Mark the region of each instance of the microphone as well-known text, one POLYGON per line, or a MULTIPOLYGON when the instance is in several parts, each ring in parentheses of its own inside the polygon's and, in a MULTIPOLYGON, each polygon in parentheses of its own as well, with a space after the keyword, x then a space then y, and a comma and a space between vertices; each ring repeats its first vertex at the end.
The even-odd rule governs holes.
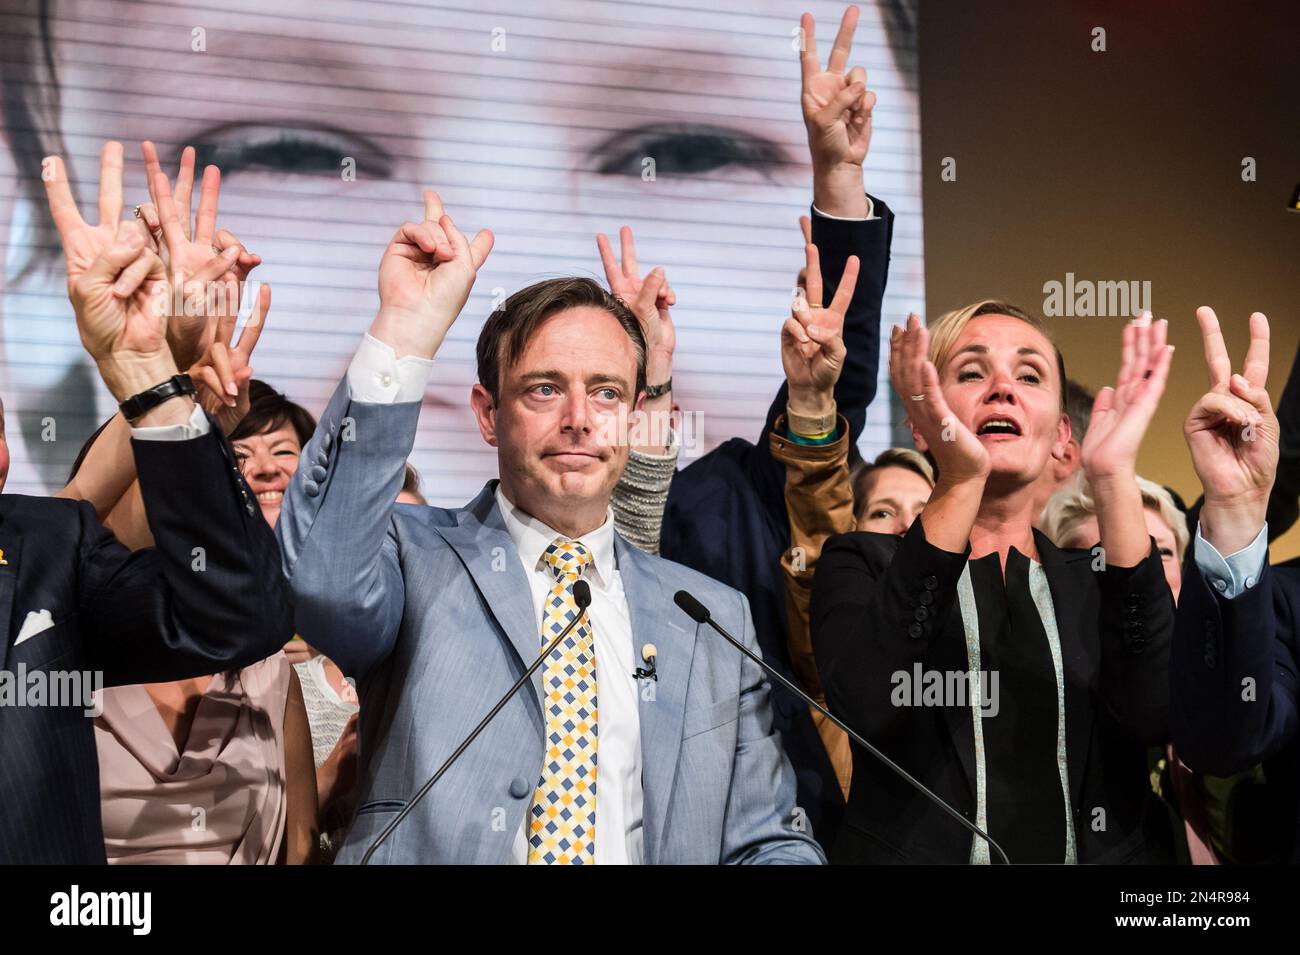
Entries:
POLYGON ((579 612, 545 648, 512 686, 454 751, 442 765, 421 787, 398 814, 378 835, 362 857, 360 865, 367 865, 375 852, 483 731, 512 697, 530 680, 531 676, 569 633, 584 617, 592 599, 589 583, 579 578, 573 584, 573 596, 579 612))
POLYGON ((642 649, 642 658, 648 667, 639 667, 634 670, 633 676, 637 679, 650 679, 657 682, 657 669, 656 665, 657 649, 653 643, 645 643, 642 649))
POLYGON ((800 688, 747 648, 710 617, 710 611, 689 592, 681 590, 674 595, 674 603, 699 624, 707 624, 771 676, 776 678, 788 689, 805 702, 816 709, 849 735, 855 741, 937 805, 968 830, 983 839, 1001 858, 1004 864, 1010 865, 1010 860, 994 839, 983 830, 966 819, 962 814, 817 702, 800 688))

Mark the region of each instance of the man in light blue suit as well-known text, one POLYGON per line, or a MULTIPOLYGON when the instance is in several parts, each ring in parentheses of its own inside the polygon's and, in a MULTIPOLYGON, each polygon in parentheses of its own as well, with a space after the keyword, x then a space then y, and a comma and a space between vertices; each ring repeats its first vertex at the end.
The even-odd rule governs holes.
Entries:
POLYGON ((357 813, 338 860, 353 863, 568 621, 581 618, 536 673, 373 856, 386 863, 822 863, 824 858, 794 803, 794 778, 772 725, 768 685, 760 669, 673 604, 675 591, 689 590, 711 609, 716 620, 758 652, 745 597, 687 568, 640 552, 615 533, 608 500, 627 460, 627 414, 645 400, 645 341, 635 315, 589 279, 560 279, 539 283, 513 295, 489 317, 480 337, 472 407, 485 441, 498 449, 500 477, 461 510, 395 505, 433 356, 465 302, 494 239, 484 230, 468 243, 430 191, 423 222, 404 224, 386 250, 380 266, 380 310, 302 456, 277 528, 295 596, 298 632, 359 681, 361 774, 357 813), (572 585, 580 578, 591 586, 591 607, 579 612, 572 585), (655 678, 637 677, 649 644, 655 651, 655 678))

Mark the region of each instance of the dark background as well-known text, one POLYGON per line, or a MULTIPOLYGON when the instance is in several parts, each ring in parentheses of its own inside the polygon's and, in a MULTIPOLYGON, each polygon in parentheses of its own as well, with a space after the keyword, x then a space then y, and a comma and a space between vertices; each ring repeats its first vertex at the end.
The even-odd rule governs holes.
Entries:
MULTIPOLYGON (((1190 502, 1200 493, 1181 432, 1182 419, 1207 385, 1195 307, 1210 304, 1219 315, 1236 369, 1244 356, 1249 312, 1259 310, 1269 316, 1273 343, 1269 388, 1277 401, 1300 342, 1300 214, 1286 208, 1300 178, 1300 3, 1148 0, 1144 2, 961 2, 926 0, 920 6, 920 62, 927 317, 985 297, 1000 297, 1042 313, 1044 283, 1074 273, 1076 280, 1152 282, 1152 312, 1170 321, 1170 340, 1177 348, 1169 387, 1138 464, 1143 475, 1173 486, 1190 502), (943 157, 956 159, 956 182, 940 180, 943 157), (1256 182, 1242 182, 1242 159, 1256 159, 1256 182), (1093 28, 1106 29, 1106 52, 1092 52, 1093 28)), ((1123 318, 1065 317, 1048 320, 1073 377, 1094 389, 1114 382, 1123 318)), ((1274 544, 1274 560, 1300 555, 1299 528, 1274 544)))

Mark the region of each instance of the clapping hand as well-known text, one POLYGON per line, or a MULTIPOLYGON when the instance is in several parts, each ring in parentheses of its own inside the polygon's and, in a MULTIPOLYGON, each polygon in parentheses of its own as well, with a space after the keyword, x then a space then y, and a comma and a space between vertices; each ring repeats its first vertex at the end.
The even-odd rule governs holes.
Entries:
POLYGON ((1149 314, 1145 313, 1124 326, 1121 365, 1115 387, 1104 387, 1097 395, 1081 451, 1083 468, 1094 488, 1107 479, 1116 477, 1131 482, 1136 475, 1136 462, 1142 440, 1155 413, 1168 378, 1174 349, 1167 342, 1167 322, 1163 320, 1153 323, 1149 314))
POLYGON ((920 450, 929 451, 935 460, 941 481, 954 485, 975 480, 982 482, 988 475, 991 465, 987 450, 971 430, 956 417, 944 398, 936 366, 928 357, 929 341, 928 332, 915 314, 908 316, 906 328, 894 327, 891 331, 890 354, 890 376, 894 388, 906 410, 920 450))

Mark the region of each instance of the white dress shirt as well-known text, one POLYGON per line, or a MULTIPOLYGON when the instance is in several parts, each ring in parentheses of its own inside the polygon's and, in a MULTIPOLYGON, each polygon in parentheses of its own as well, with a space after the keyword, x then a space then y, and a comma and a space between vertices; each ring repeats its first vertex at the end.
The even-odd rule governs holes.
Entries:
MULTIPOLYGON (((641 864, 643 860, 643 800, 638 688, 633 672, 640 663, 639 648, 634 645, 629 609, 615 558, 613 516, 608 514, 602 526, 579 538, 594 556, 583 577, 591 585, 592 603, 588 611, 592 623, 597 675, 597 772, 595 864, 641 864)), ((399 359, 391 347, 366 334, 347 372, 351 399, 368 404, 421 401, 433 361, 409 355, 399 359)), ((560 534, 511 504, 498 487, 496 502, 529 582, 534 611, 533 624, 540 655, 543 603, 556 578, 541 559, 545 550, 560 534)), ((512 847, 511 863, 527 864, 527 821, 518 831, 512 847)), ((540 779, 542 766, 530 767, 529 784, 535 786, 540 779)))
POLYGON ((207 418, 196 401, 189 422, 171 425, 142 427, 131 427, 131 436, 137 439, 148 440, 176 441, 189 440, 207 434, 210 430, 207 418))
MULTIPOLYGON (((582 575, 591 587, 592 602, 588 610, 594 636, 597 692, 597 760, 595 864, 642 864, 643 851, 641 759, 638 688, 633 672, 640 660, 634 645, 629 609, 615 558, 612 512, 600 527, 578 538, 594 556, 582 575)), ((544 602, 557 579, 541 556, 560 534, 511 504, 498 485, 496 500, 529 582, 540 654, 544 602)), ((512 846, 512 864, 527 864, 527 818, 512 846)), ((542 771, 539 764, 530 782, 535 785, 542 771)))
POLYGON ((1255 585, 1261 576, 1268 553, 1268 528, 1266 522, 1251 543, 1233 554, 1224 556, 1202 536, 1199 521, 1195 533, 1194 551, 1195 562, 1204 579, 1225 599, 1233 599, 1255 585))

